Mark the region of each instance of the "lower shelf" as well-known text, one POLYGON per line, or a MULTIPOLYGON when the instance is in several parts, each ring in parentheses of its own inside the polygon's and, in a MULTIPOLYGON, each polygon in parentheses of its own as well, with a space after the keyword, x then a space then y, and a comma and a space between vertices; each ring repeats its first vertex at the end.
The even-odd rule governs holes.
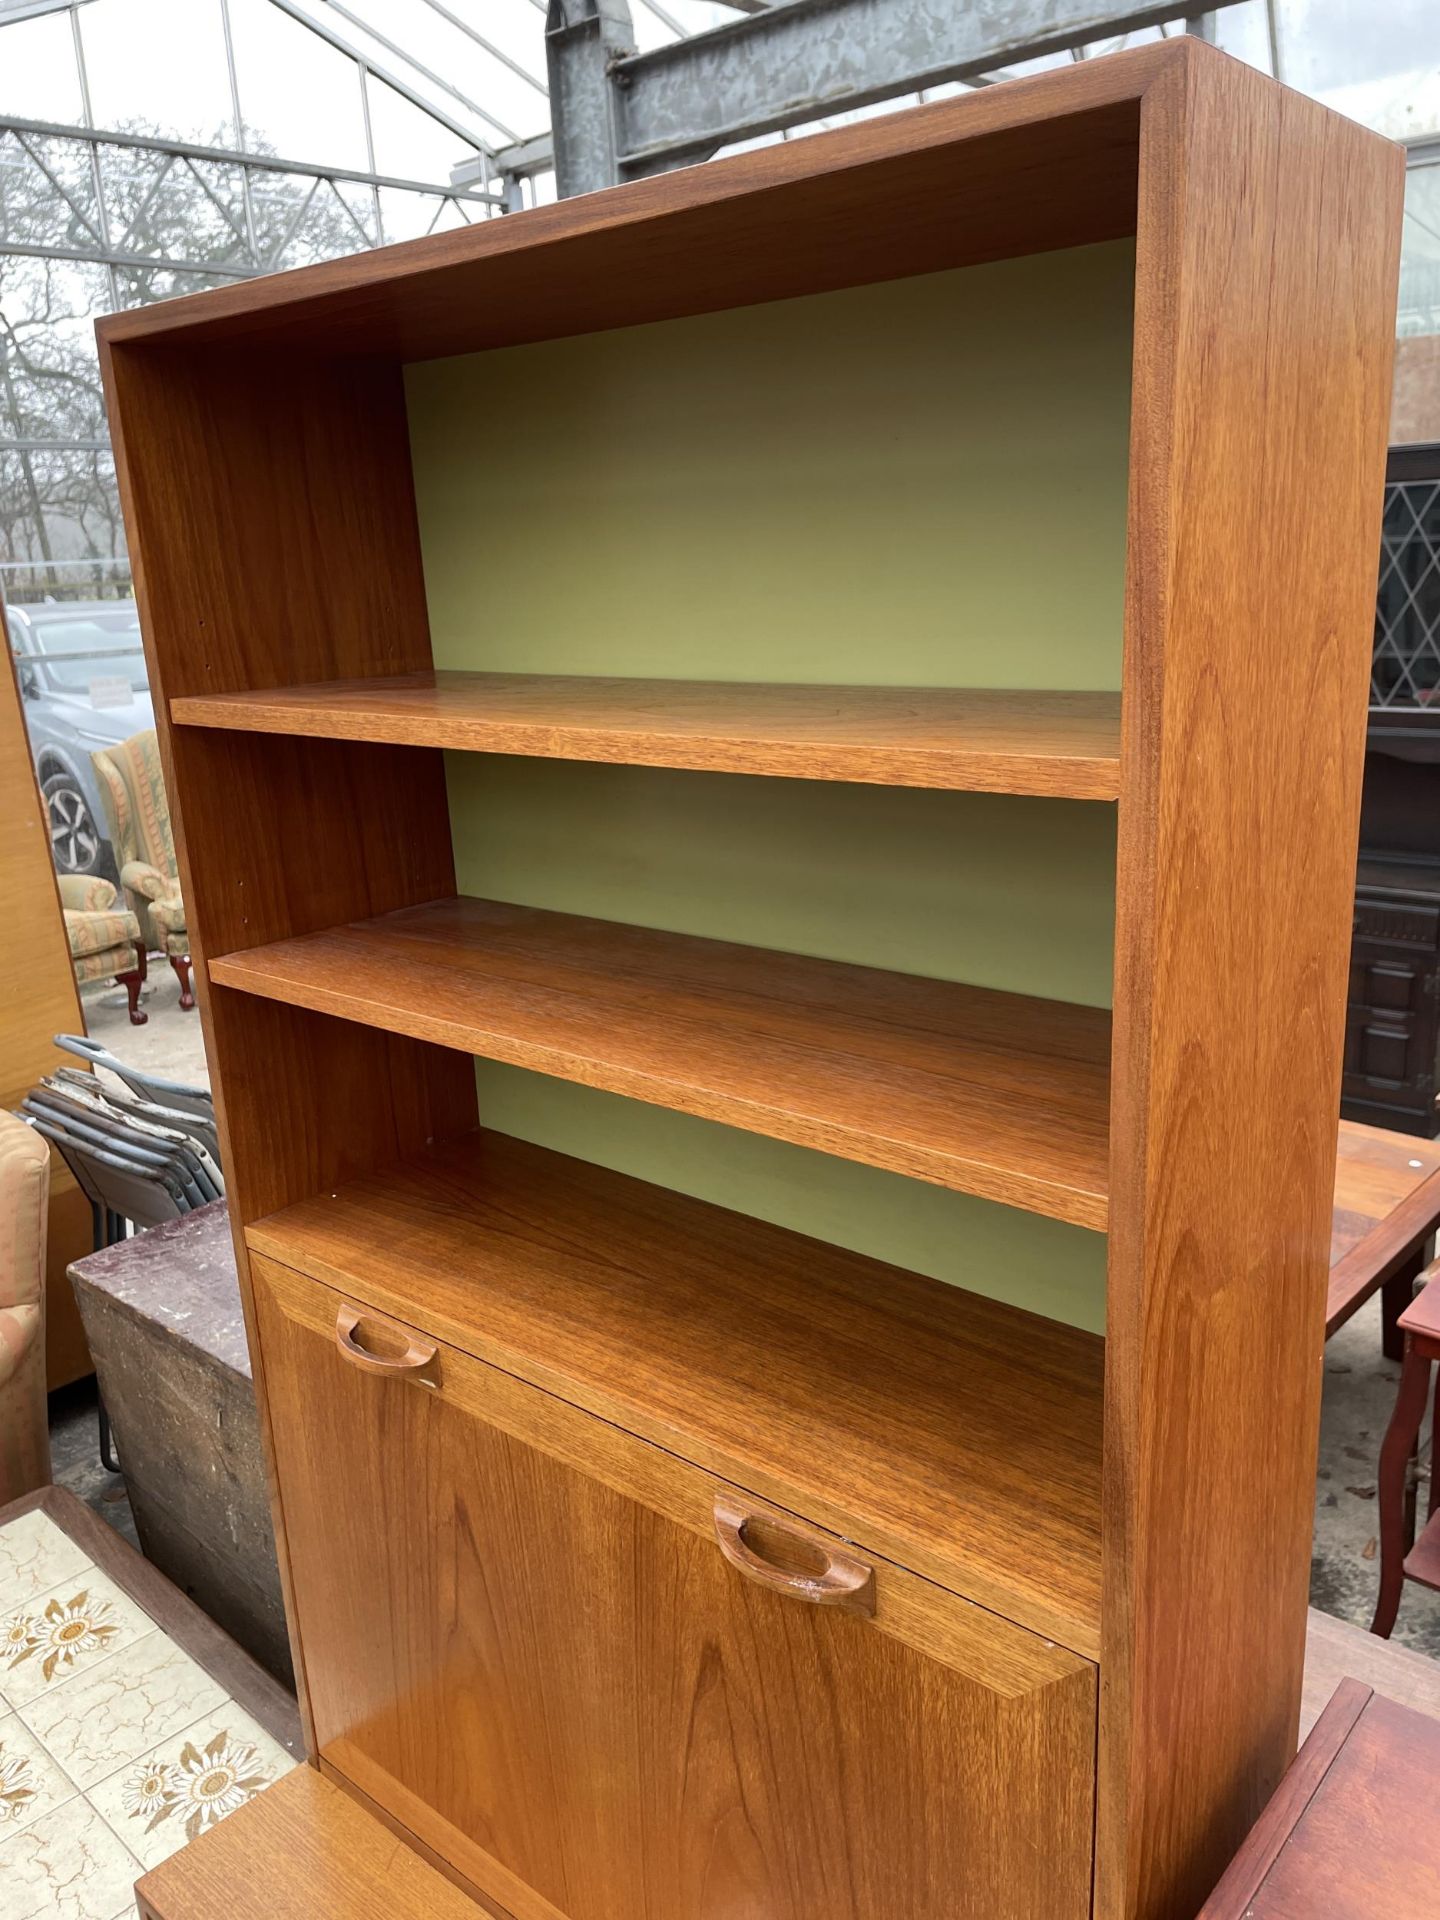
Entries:
POLYGON ((1107 1225, 1110 1025, 1109 1011, 462 895, 210 959, 212 983, 675 1109, 1100 1231, 1107 1225))
POLYGON ((256 1222, 246 1232, 251 1249, 543 1388, 1091 1658, 1098 1657, 1103 1343, 1095 1336, 508 1137, 482 1132, 256 1222))

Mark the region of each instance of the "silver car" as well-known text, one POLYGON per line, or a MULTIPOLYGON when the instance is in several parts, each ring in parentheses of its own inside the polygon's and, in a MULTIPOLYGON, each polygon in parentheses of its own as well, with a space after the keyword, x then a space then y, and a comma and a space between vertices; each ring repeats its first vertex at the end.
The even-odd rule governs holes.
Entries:
POLYGON ((153 712, 136 608, 132 600, 13 605, 6 609, 33 759, 47 809, 56 869, 63 873, 117 875, 90 753, 153 726, 153 712))

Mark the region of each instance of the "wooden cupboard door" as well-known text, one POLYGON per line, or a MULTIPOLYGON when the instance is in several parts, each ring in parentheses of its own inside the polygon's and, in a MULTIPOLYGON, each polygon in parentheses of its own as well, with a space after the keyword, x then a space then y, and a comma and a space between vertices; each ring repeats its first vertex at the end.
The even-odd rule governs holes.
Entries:
POLYGON ((253 1255, 252 1270, 299 1631, 320 1757, 520 1920, 1033 1920, 1078 1920, 1089 1911, 1096 1693, 1094 1666, 906 1572, 752 1502, 695 1467, 507 1374, 370 1313, 317 1282, 253 1255), (722 1516, 753 1513, 761 1573, 792 1588, 836 1557, 873 1571, 873 1585, 843 1606, 814 1604, 737 1572, 716 1537, 717 1499, 722 1516))

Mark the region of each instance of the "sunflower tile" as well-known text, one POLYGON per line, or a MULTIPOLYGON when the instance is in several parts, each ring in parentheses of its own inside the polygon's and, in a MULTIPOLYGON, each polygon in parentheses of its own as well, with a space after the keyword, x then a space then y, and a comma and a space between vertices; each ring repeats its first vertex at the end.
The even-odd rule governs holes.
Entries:
POLYGON ((88 1798, 127 1847, 148 1871, 249 1801, 298 1763, 233 1701, 228 1701, 180 1734, 162 1742, 89 1790, 88 1798))
POLYGON ((77 1786, 86 1791, 160 1743, 185 1730, 227 1700, 226 1690, 161 1632, 157 1631, 107 1658, 93 1673, 76 1675, 51 1693, 35 1699, 22 1709, 22 1717, 77 1786))
POLYGON ((77 1797, 0 1842, 0 1910, 7 1920, 116 1920, 117 1915, 134 1912, 132 1885, 138 1874, 138 1863, 85 1799, 77 1797))
POLYGON ((17 1715, 0 1716, 0 1842, 46 1816, 76 1796, 77 1789, 17 1715))
POLYGON ((106 1660, 156 1630, 153 1620, 112 1580, 91 1565, 45 1592, 37 1594, 0 1616, 0 1696, 17 1711, 102 1665, 106 1660))

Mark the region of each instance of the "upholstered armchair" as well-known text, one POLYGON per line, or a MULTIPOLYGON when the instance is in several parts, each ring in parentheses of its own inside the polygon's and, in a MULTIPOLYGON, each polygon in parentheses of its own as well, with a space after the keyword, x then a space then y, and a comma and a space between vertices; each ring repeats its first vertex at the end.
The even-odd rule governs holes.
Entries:
POLYGON ((43 1138, 13 1114, 0 1111, 0 1506, 52 1481, 47 1418, 45 1351, 45 1280, 49 1182, 49 1149, 43 1138))
POLYGON ((111 841, 129 903, 140 924, 143 946, 165 954, 181 985, 180 1007, 194 1008, 189 941, 156 733, 150 728, 91 756, 108 820, 111 841))
POLYGON ((58 874, 57 879, 64 922, 77 984, 111 977, 126 988, 131 1024, 145 1024, 148 1017, 139 1007, 139 994, 147 976, 146 951, 137 916, 119 904, 116 887, 104 878, 58 874))

